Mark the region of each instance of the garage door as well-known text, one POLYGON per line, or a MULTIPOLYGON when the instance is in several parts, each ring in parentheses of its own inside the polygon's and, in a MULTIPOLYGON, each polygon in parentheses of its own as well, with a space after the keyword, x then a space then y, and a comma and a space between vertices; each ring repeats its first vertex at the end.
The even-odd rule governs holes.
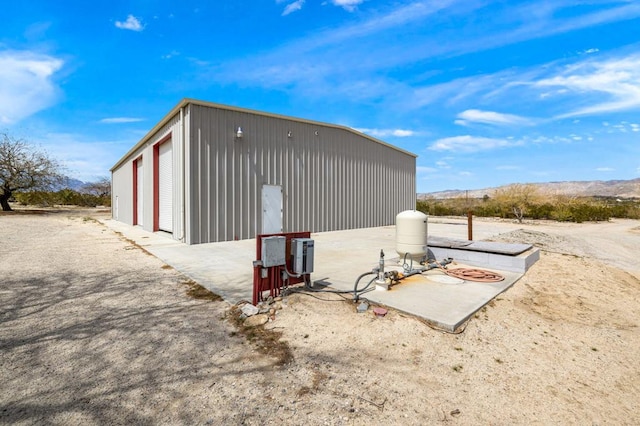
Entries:
POLYGON ((136 194, 134 195, 136 198, 136 212, 135 210, 136 218, 134 224, 143 226, 143 192, 144 194, 143 185, 143 165, 142 158, 139 158, 136 162, 136 194))
POLYGON ((168 232, 173 232, 173 172, 172 149, 172 143, 170 140, 159 145, 158 157, 159 155, 158 168, 158 229, 168 232))

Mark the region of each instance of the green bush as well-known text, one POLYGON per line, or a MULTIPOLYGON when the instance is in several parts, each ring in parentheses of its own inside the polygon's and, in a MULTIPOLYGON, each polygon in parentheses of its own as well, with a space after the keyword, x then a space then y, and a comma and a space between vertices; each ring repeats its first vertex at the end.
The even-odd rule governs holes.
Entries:
MULTIPOLYGON (((552 200, 548 198, 527 203, 525 207, 525 217, 529 219, 541 219, 580 223, 590 221, 607 221, 613 218, 619 218, 640 219, 640 200, 635 199, 623 200, 605 198, 587 197, 578 198, 558 197, 552 200)), ((434 199, 418 200, 416 205, 418 210, 433 216, 466 216, 468 210, 472 210, 474 215, 478 217, 496 217, 512 219, 516 218, 510 203, 493 198, 484 197, 480 199, 434 199)))
POLYGON ((58 205, 70 205, 83 207, 110 206, 111 202, 110 196, 99 196, 91 194, 83 193, 67 188, 55 192, 37 191, 22 192, 14 194, 16 201, 22 205, 31 205, 44 207, 48 207, 58 205))

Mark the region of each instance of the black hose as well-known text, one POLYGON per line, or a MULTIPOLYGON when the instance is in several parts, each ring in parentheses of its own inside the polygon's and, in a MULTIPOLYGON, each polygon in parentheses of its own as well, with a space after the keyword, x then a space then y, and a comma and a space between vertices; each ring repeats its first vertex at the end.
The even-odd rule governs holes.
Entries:
POLYGON ((290 291, 296 292, 300 292, 304 291, 322 293, 346 294, 353 293, 349 290, 343 290, 321 289, 315 289, 311 287, 310 278, 310 274, 304 274, 304 280, 305 286, 304 290, 298 289, 290 289, 290 291))
POLYGON ((354 301, 357 301, 359 297, 358 293, 362 293, 374 282, 377 277, 377 273, 373 271, 369 271, 360 275, 356 280, 354 286, 353 294, 354 296, 354 301), (376 275, 364 288, 360 289, 358 289, 358 285, 361 279, 368 275, 376 275))

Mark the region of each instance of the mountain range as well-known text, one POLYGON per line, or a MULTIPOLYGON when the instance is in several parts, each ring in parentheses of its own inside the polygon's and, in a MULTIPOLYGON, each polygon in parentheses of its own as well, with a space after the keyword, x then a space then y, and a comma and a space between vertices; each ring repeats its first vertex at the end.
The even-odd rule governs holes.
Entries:
MULTIPOLYGON (((640 178, 629 180, 589 181, 570 181, 558 182, 536 183, 530 184, 539 188, 540 191, 549 194, 573 196, 598 196, 624 198, 640 198, 640 178)), ((464 197, 477 198, 481 198, 485 195, 492 196, 497 189, 505 188, 510 185, 503 185, 505 186, 470 190, 450 190, 427 193, 417 193, 418 199, 431 198, 442 199, 464 197)))

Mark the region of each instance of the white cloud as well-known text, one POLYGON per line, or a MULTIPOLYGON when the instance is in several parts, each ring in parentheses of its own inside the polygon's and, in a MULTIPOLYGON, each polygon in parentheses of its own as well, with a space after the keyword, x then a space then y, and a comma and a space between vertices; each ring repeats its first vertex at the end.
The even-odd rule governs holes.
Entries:
POLYGON ((437 168, 421 166, 417 166, 416 168, 416 172, 419 174, 425 174, 434 173, 438 171, 438 169, 437 168))
POLYGON ((519 170, 520 168, 519 166, 509 165, 501 165, 503 166, 498 166, 497 165, 496 170, 502 170, 506 171, 519 170))
POLYGON ((589 48, 591 49, 587 49, 581 52, 583 54, 591 54, 599 52, 599 49, 597 48, 589 48))
POLYGON ((285 16, 290 14, 301 9, 305 2, 305 0, 296 0, 286 6, 281 16, 285 16))
POLYGON ((368 134, 374 137, 381 138, 393 136, 396 137, 409 137, 413 136, 417 133, 411 130, 401 129, 379 129, 359 128, 354 129, 360 132, 368 134))
POLYGON ((511 114, 507 114, 490 111, 486 111, 474 109, 470 109, 456 115, 459 119, 455 121, 456 124, 463 125, 468 125, 468 123, 478 123, 494 125, 531 125, 532 121, 527 118, 511 114))
POLYGON ((599 167, 595 169, 597 170, 595 171, 602 172, 608 172, 615 171, 615 169, 608 167, 599 167))
POLYGON ((0 123, 7 124, 14 123, 54 104, 58 99, 60 90, 53 80, 55 73, 61 69, 64 63, 61 59, 28 51, 0 51, 0 123))
POLYGON ((161 56, 161 58, 167 60, 180 55, 180 52, 176 51, 177 50, 173 50, 169 53, 161 56))
MULTIPOLYGON (((531 2, 515 5, 500 2, 441 0, 436 1, 414 0, 407 2, 393 2, 379 6, 354 17, 345 24, 306 33, 300 38, 284 42, 270 50, 225 61, 202 61, 201 80, 281 90, 314 99, 326 97, 328 93, 358 102, 376 100, 400 109, 411 110, 442 101, 448 106, 467 100, 474 101, 459 108, 459 112, 473 105, 499 104, 495 102, 475 102, 504 100, 512 102, 518 98, 500 96, 513 95, 514 89, 526 93, 534 103, 545 92, 554 99, 563 93, 550 86, 543 90, 532 85, 557 67, 557 63, 539 64, 524 72, 514 68, 488 75, 475 75, 439 84, 431 84, 431 79, 413 75, 401 79, 394 70, 409 69, 427 59, 442 57, 451 58, 575 30, 640 17, 640 4, 603 3, 601 7, 576 10, 570 0, 531 2), (449 24, 453 21, 462 23, 454 29, 449 24), (247 61, 259 65, 247 67, 247 61), (487 27, 497 29, 488 32, 487 27)), ((553 103, 554 110, 547 114, 553 117, 562 105, 553 103)), ((355 8, 355 1, 348 0, 339 4, 355 8)), ((272 0, 283 5, 293 4, 291 0, 272 0)), ((505 109, 503 102, 500 107, 489 107, 516 113, 520 111, 505 109)), ((600 55, 581 55, 583 59, 600 55)), ((571 105, 588 105, 585 101, 571 105)))
POLYGON ((534 86, 543 88, 550 87, 559 87, 566 90, 565 94, 574 94, 584 97, 588 95, 597 95, 605 97, 598 102, 589 102, 593 105, 567 112, 556 117, 563 118, 628 110, 640 107, 640 54, 623 57, 615 57, 604 60, 596 61, 588 60, 568 66, 556 75, 533 82, 534 86))
POLYGON ((115 117, 111 118, 105 118, 100 120, 100 123, 111 124, 130 123, 144 121, 144 119, 142 118, 126 117, 115 117))
POLYGON ((130 14, 125 21, 116 21, 114 25, 118 28, 140 32, 144 29, 144 25, 142 25, 139 19, 134 16, 130 14))
POLYGON ((127 140, 98 140, 91 141, 91 138, 81 134, 61 133, 47 133, 40 136, 34 136, 33 141, 43 148, 66 167, 68 176, 87 182, 92 181, 110 174, 109 170, 121 156, 137 142, 137 137, 127 140))
POLYGON ((347 11, 351 11, 355 10, 356 6, 362 3, 364 1, 362 0, 332 0, 332 3, 337 6, 341 7, 347 11))
POLYGON ((468 135, 461 136, 457 136, 439 139, 429 146, 429 150, 440 151, 455 151, 468 153, 507 147, 517 145, 517 144, 504 139, 487 138, 468 135))

